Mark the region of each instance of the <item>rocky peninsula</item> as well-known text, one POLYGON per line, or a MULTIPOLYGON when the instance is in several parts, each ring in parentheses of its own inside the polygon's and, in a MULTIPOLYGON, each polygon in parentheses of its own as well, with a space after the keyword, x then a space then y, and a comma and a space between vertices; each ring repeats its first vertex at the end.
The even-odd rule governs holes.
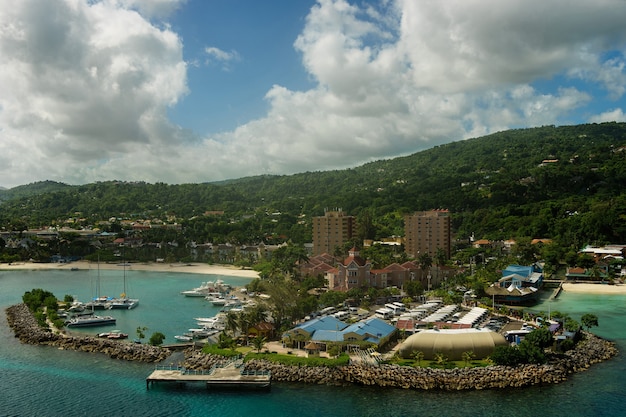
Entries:
POLYGON ((105 339, 89 336, 78 336, 65 334, 61 332, 56 332, 40 327, 37 321, 25 303, 7 307, 6 312, 9 325, 13 330, 15 335, 22 343, 54 346, 60 349, 103 353, 114 359, 118 359, 153 363, 165 360, 171 353, 168 349, 144 344, 138 344, 105 339))
MULTIPOLYGON (((593 364, 610 359, 618 353, 614 343, 605 340, 585 332, 585 338, 572 350, 561 355, 552 355, 549 363, 542 365, 533 365, 529 364, 516 367, 494 366, 475 368, 436 369, 424 367, 415 367, 383 364, 375 365, 352 364, 340 367, 302 367, 288 366, 263 360, 254 360, 246 362, 245 369, 271 371, 273 381, 336 385, 356 384, 360 385, 422 390, 473 390, 530 386, 552 384, 565 381, 570 374, 586 370, 593 364)), ((184 366, 191 369, 208 369, 220 359, 197 351, 186 350, 184 366)))
MULTIPOLYGON (((496 366, 473 368, 438 369, 387 364, 375 365, 351 364, 347 366, 329 367, 288 366, 264 360, 252 360, 245 363, 245 369, 271 371, 273 381, 314 384, 343 385, 351 384, 421 390, 473 390, 543 385, 563 382, 573 373, 586 370, 593 364, 610 359, 618 353, 615 344, 586 332, 584 338, 574 349, 563 354, 551 354, 547 365, 524 365, 516 367, 496 366)), ((63 349, 105 353, 112 358, 146 362, 160 362, 168 358, 171 353, 169 349, 147 345, 101 339, 87 336, 71 336, 42 329, 26 305, 20 304, 7 308, 7 318, 16 336, 24 343, 56 346, 63 349)), ((184 367, 188 369, 208 369, 225 358, 206 354, 196 349, 190 348, 185 351, 184 367)))

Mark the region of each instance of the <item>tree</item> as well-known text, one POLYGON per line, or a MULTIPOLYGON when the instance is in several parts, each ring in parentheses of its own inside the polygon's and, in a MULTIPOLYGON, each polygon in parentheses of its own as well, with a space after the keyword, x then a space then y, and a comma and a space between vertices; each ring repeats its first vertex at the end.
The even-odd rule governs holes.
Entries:
POLYGON ((591 327, 596 327, 600 324, 598 322, 598 318, 595 314, 587 313, 581 317, 581 322, 584 327, 589 331, 591 327))
POLYGON ((346 295, 344 292, 336 291, 327 291, 321 295, 319 299, 319 303, 324 306, 336 306, 342 303, 346 299, 346 295))
POLYGON ((137 338, 141 344, 141 340, 145 338, 145 333, 148 329, 149 328, 145 327, 138 326, 136 329, 137 338))
POLYGON ((267 341, 267 339, 261 335, 257 335, 256 337, 252 339, 253 346, 254 346, 257 351, 257 353, 259 353, 267 341))
POLYGON ((156 332, 151 335, 151 336, 149 340, 149 344, 153 346, 160 346, 166 338, 164 334, 160 332, 156 332))
POLYGON ((414 352, 412 356, 413 356, 414 360, 417 361, 418 366, 422 367, 421 366, 421 362, 424 358, 424 352, 420 351, 415 351, 417 352, 414 352))
POLYGON ((475 357, 475 355, 473 351, 466 351, 462 353, 462 359, 465 363, 466 367, 468 365, 470 361, 472 361, 475 357))
POLYGON ((240 328, 239 326, 240 324, 239 318, 237 313, 233 311, 228 311, 226 314, 226 319, 225 328, 230 331, 233 338, 235 337, 236 333, 240 328))
POLYGON ((526 340, 530 343, 542 349, 552 346, 554 342, 553 336, 549 329, 545 328, 540 328, 532 331, 525 336, 524 340, 526 340))
POLYGON ((435 362, 440 366, 445 367, 448 365, 449 361, 448 357, 447 357, 441 352, 439 352, 434 355, 435 362))
POLYGON ((431 268, 432 264, 432 258, 429 253, 424 252, 426 253, 421 253, 418 257, 418 263, 421 269, 425 271, 427 271, 431 268))
POLYGON ((444 249, 438 247, 435 254, 435 261, 438 268, 439 268, 444 265, 445 265, 447 259, 447 255, 444 249))
POLYGON ((523 362, 524 358, 518 348, 514 346, 505 345, 503 346, 496 346, 494 350, 490 356, 492 361, 497 365, 510 366, 516 366, 523 362))
POLYGON ((217 346, 222 349, 233 348, 234 348, 235 344, 235 340, 225 332, 221 332, 218 337, 218 341, 217 346))
POLYGON ((546 357, 543 349, 539 346, 535 344, 530 340, 527 339, 528 334, 517 347, 523 358, 523 362, 527 363, 536 364, 542 364, 546 362, 546 357))
POLYGON ((412 297, 416 297, 422 295, 424 290, 422 285, 420 281, 416 280, 412 280, 404 283, 404 289, 409 296, 412 297))
POLYGON ((564 329, 571 332, 576 332, 580 329, 580 325, 576 320, 569 318, 568 319, 564 321, 564 329))

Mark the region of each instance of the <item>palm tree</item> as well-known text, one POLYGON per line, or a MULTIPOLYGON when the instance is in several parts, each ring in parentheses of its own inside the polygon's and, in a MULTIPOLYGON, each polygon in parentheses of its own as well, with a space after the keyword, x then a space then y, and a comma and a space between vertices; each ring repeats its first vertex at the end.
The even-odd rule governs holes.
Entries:
POLYGON ((224 332, 221 332, 218 337, 218 344, 217 342, 218 347, 224 349, 229 348, 233 348, 234 346, 234 342, 233 338, 232 338, 224 332))
POLYGON ((448 359, 443 353, 439 352, 435 354, 435 360, 437 364, 443 367, 444 367, 447 365, 448 361, 448 359))
MULTIPOLYGON (((432 265, 432 259, 429 253, 421 253, 418 257, 418 262, 421 270, 427 272, 427 276, 431 277, 430 276, 430 269, 432 265)), ((430 278, 428 280, 428 286, 427 290, 430 291, 431 289, 430 282, 430 278)))
POLYGON ((421 362, 424 358, 424 353, 421 351, 418 351, 414 352, 412 356, 413 356, 414 360, 416 360, 419 366, 421 367, 421 362))
POLYGON ((439 278, 439 275, 441 268, 445 263, 447 258, 446 253, 443 249, 438 247, 435 254, 434 260, 437 267, 437 278, 439 278))
POLYGON ((249 313, 243 312, 237 315, 237 325, 244 337, 244 345, 247 345, 248 339, 248 335, 250 327, 254 324, 252 321, 253 318, 249 313))
POLYGON ((475 356, 474 352, 472 351, 466 351, 462 353, 462 359, 464 360, 466 367, 469 363, 469 362, 473 360, 475 356))
POLYGON ((261 335, 258 335, 254 338, 253 338, 252 342, 254 346, 257 351, 257 353, 259 353, 267 341, 267 339, 261 335))
POLYGON ((226 330, 227 330, 231 331, 232 337, 235 337, 236 332, 239 330, 239 326, 238 315, 236 312, 230 311, 226 313, 226 321, 225 326, 226 330))
POLYGON ((137 337, 140 343, 142 339, 145 338, 145 333, 148 329, 146 326, 142 327, 140 326, 136 328, 136 331, 137 337))

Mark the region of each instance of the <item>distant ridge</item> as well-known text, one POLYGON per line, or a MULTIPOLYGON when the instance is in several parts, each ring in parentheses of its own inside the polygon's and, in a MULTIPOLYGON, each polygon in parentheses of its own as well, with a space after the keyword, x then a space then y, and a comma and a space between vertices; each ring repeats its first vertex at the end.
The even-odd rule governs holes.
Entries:
MULTIPOLYGON (((444 208, 452 212, 454 231, 460 235, 505 239, 517 236, 540 238, 560 235, 577 245, 589 241, 626 242, 626 189, 626 122, 554 127, 550 126, 503 131, 482 137, 449 143, 407 156, 371 162, 358 167, 339 170, 306 172, 290 175, 261 175, 210 183, 173 185, 161 183, 110 181, 74 186, 48 180, 1 191, 2 207, 0 218, 42 222, 63 221, 80 213, 81 218, 106 219, 113 217, 143 219, 174 217, 180 222, 201 222, 207 213, 224 212, 222 229, 209 224, 198 227, 198 233, 229 233, 245 221, 258 223, 243 232, 238 231, 229 238, 262 241, 273 233, 303 242, 310 238, 309 217, 323 215, 325 207, 341 207, 344 212, 369 220, 363 233, 375 236, 402 235, 403 215, 414 211, 444 208), (249 238, 250 230, 258 234, 249 238)), ((201 241, 208 238, 201 234, 196 238, 201 241)))
POLYGON ((0 186, 0 201, 4 201, 18 198, 25 197, 57 191, 65 189, 70 186, 66 184, 54 181, 46 180, 18 186, 8 189, 0 186))

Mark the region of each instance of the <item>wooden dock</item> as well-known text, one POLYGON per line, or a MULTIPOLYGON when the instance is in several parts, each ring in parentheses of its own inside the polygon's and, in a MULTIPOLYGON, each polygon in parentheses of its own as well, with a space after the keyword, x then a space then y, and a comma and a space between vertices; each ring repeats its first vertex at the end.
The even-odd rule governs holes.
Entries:
POLYGON ((207 388, 244 388, 269 389, 271 385, 271 373, 263 371, 247 371, 243 369, 241 360, 233 361, 214 367, 207 371, 196 371, 174 366, 157 366, 153 372, 146 379, 146 385, 148 389, 153 384, 157 382, 192 383, 205 383, 207 388))

